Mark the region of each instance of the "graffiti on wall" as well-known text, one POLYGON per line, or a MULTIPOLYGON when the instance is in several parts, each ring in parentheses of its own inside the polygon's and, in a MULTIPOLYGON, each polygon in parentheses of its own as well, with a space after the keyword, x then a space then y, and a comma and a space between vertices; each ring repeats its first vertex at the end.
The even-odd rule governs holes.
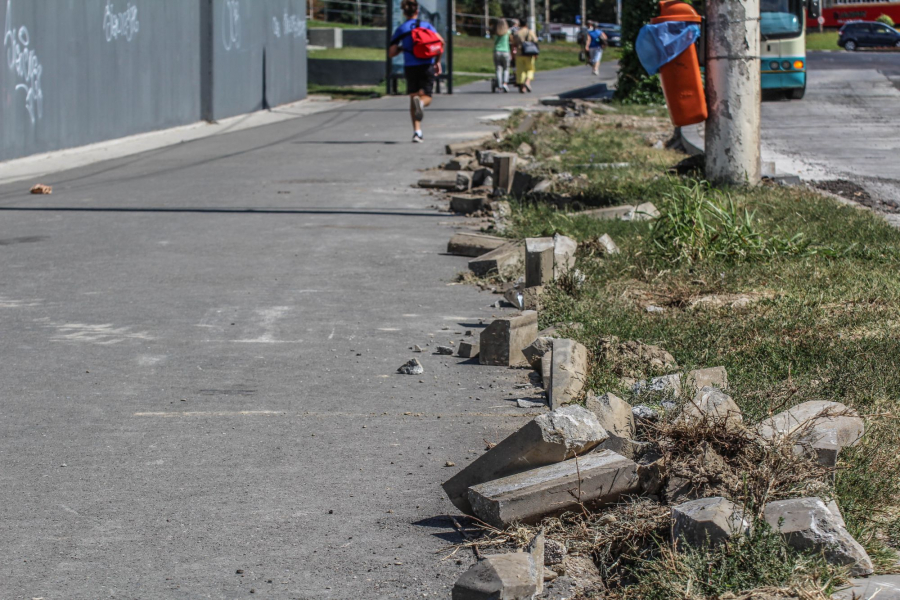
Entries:
POLYGON ((299 38, 306 38, 306 22, 304 18, 295 14, 290 14, 285 10, 281 23, 276 15, 272 17, 272 30, 276 38, 281 38, 282 34, 288 37, 299 38))
POLYGON ((240 49, 242 41, 242 33, 241 10, 240 0, 225 0, 223 14, 222 34, 223 38, 223 42, 226 52, 235 49, 240 49))
POLYGON ((41 85, 42 65, 35 50, 31 45, 31 38, 27 27, 23 26, 16 28, 12 21, 12 0, 7 0, 6 14, 3 43, 6 56, 8 69, 16 78, 15 91, 24 93, 25 107, 33 124, 43 116, 43 95, 41 85))
POLYGON ((125 11, 116 13, 112 0, 107 0, 105 10, 103 22, 103 27, 107 42, 111 42, 123 38, 130 43, 140 29, 140 24, 138 18, 138 7, 129 2, 125 11))

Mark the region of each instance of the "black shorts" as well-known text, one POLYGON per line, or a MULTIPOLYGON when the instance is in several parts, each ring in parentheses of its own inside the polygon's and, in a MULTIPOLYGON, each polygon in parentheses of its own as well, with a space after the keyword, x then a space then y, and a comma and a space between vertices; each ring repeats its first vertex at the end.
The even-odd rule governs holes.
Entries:
POLYGON ((426 96, 432 96, 436 77, 435 74, 435 65, 430 65, 407 66, 404 70, 407 86, 407 94, 413 94, 423 90, 426 96))

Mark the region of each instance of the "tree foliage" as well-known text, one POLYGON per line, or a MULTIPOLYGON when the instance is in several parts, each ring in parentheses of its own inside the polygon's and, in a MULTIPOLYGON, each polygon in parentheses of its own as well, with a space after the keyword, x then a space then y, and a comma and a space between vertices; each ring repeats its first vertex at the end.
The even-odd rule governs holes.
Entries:
POLYGON ((623 10, 622 21, 622 34, 623 48, 618 75, 616 98, 626 103, 643 104, 660 104, 665 103, 658 75, 650 76, 641 65, 634 47, 637 36, 640 28, 654 17, 659 15, 659 5, 658 0, 629 0, 627 10, 623 10))

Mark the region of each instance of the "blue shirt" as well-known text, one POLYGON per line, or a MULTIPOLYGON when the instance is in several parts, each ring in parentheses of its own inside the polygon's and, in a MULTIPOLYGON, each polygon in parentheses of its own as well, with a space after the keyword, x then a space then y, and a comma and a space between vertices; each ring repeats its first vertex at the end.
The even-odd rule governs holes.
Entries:
MULTIPOLYGON (((403 51, 404 61, 404 65, 408 67, 412 66, 429 65, 434 64, 434 58, 425 59, 421 59, 415 56, 412 51, 414 44, 410 33, 416 26, 417 19, 410 19, 399 26, 393 34, 391 46, 398 43, 398 38, 404 36, 399 42, 400 46, 403 51)), ((437 32, 431 24, 420 20, 419 27, 437 32)))
POLYGON ((592 48, 597 48, 602 46, 601 42, 602 32, 603 31, 595 29, 588 32, 588 34, 591 40, 589 47, 592 48))

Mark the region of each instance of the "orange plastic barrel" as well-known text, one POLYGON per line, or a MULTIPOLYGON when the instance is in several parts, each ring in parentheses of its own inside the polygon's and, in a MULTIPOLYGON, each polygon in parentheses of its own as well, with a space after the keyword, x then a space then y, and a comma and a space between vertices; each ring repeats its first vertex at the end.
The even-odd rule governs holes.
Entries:
MULTIPOLYGON (((660 76, 664 93, 672 121, 675 126, 686 126, 706 121, 708 114, 702 78, 695 44, 690 47, 673 60, 660 68, 660 76)), ((679 0, 663 0, 660 4, 660 16, 652 19, 651 23, 678 21, 701 24, 701 17, 691 6, 679 0)))

